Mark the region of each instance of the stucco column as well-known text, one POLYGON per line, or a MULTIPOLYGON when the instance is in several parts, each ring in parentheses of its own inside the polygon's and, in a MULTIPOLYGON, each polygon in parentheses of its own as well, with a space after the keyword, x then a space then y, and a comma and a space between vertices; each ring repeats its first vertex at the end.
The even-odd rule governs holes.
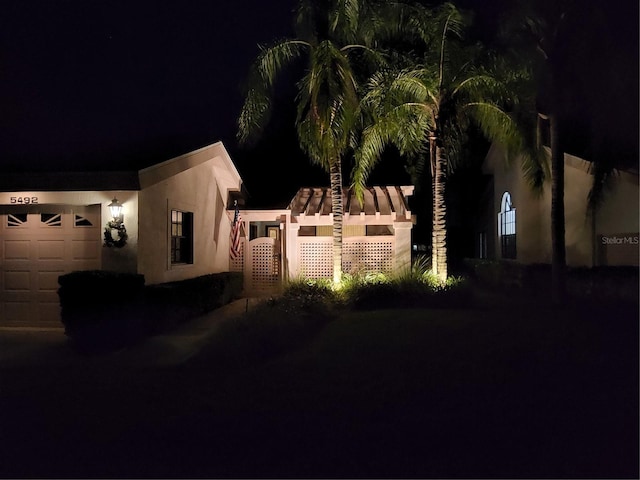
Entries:
POLYGON ((397 273, 411 266, 411 230, 413 226, 411 222, 394 222, 394 237, 395 241, 394 264, 394 273, 397 273))
POLYGON ((286 225, 285 233, 286 231, 285 255, 286 269, 290 279, 298 278, 299 270, 298 237, 300 225, 296 223, 289 222, 286 225))

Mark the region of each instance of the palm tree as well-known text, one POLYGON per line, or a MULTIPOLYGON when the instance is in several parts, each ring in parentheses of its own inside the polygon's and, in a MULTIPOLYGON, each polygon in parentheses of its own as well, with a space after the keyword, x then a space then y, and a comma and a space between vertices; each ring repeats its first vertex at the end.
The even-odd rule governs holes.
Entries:
MULTIPOLYGON (((593 6, 571 0, 521 0, 516 3, 505 24, 507 41, 514 46, 522 57, 529 59, 537 76, 538 117, 548 121, 551 171, 551 285, 552 299, 555 304, 562 304, 566 295, 566 253, 565 230, 564 189, 564 133, 568 117, 572 112, 567 111, 566 97, 580 87, 574 81, 569 89, 567 62, 574 55, 577 46, 586 51, 601 42, 602 38, 591 41, 569 33, 572 22, 575 29, 577 24, 582 28, 585 9, 594 10, 593 6)), ((602 200, 607 182, 614 172, 613 155, 592 158, 592 170, 594 174, 594 181, 588 196, 589 212, 592 216, 602 200)), ((589 137, 597 136, 600 132, 593 132, 589 137)))
MULTIPOLYGON (((563 49, 565 42, 561 35, 569 13, 583 7, 572 0, 533 1, 522 0, 516 3, 515 9, 506 23, 505 29, 508 42, 516 45, 515 50, 532 64, 537 78, 537 114, 540 119, 548 121, 551 174, 551 266, 552 270, 551 279, 552 301, 556 304, 563 303, 566 293, 566 254, 565 231, 564 184, 563 112, 562 90, 563 78, 563 49)), ((594 182, 595 189, 592 193, 594 199, 602 192, 594 182)), ((603 175, 605 179, 610 171, 606 171, 603 175)))
POLYGON ((448 3, 433 11, 430 23, 434 29, 430 38, 423 37, 427 43, 422 64, 400 71, 389 69, 374 74, 367 85, 368 91, 361 106, 371 117, 371 124, 364 130, 352 179, 356 191, 361 192, 368 175, 381 157, 386 146, 393 143, 403 155, 422 155, 428 152, 431 171, 433 212, 432 231, 432 270, 443 282, 447 277, 447 241, 445 188, 448 169, 455 167, 465 133, 473 122, 487 139, 501 142, 510 154, 519 151, 524 143, 518 124, 506 108, 516 104, 517 98, 508 87, 521 78, 522 71, 503 69, 503 76, 499 74, 500 61, 476 45, 468 46, 463 43, 462 36, 469 23, 468 17, 452 4, 448 3))
POLYGON ((355 140, 354 130, 358 122, 359 94, 359 74, 367 63, 380 61, 380 56, 373 48, 377 22, 373 21, 373 9, 364 0, 300 0, 296 12, 295 39, 283 40, 261 50, 254 64, 248 90, 238 123, 238 139, 243 142, 260 133, 268 121, 275 82, 286 68, 298 62, 304 62, 304 71, 297 84, 297 108, 296 129, 300 146, 313 163, 325 169, 330 175, 333 221, 333 281, 340 282, 342 270, 342 227, 343 215, 342 192, 342 160, 355 140))

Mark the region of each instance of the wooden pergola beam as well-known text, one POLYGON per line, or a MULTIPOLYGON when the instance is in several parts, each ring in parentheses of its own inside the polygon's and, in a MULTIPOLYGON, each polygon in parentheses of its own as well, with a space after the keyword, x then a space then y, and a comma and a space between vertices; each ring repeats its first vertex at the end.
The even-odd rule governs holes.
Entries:
POLYGON ((307 214, 309 205, 314 193, 314 189, 313 188, 309 188, 309 195, 305 204, 302 211, 306 216, 307 214))
POLYGON ((386 186, 382 186, 384 187, 381 187, 389 204, 391 213, 395 213, 395 208, 391 200, 390 194, 387 187, 386 186))

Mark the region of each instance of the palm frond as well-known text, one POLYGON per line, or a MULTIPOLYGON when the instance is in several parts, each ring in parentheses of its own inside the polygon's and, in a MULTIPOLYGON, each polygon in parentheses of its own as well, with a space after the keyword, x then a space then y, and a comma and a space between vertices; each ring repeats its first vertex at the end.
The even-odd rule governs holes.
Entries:
POLYGON ((389 140, 389 131, 383 120, 376 123, 365 128, 361 136, 358 149, 356 150, 354 166, 351 176, 351 185, 355 192, 358 200, 362 204, 366 181, 374 167, 379 161, 389 140))
POLYGON ((257 68, 256 69, 262 80, 266 88, 272 88, 276 81, 277 77, 285 67, 301 56, 304 51, 309 49, 310 45, 308 42, 300 40, 284 40, 270 47, 262 47, 259 55, 256 61, 257 68))
POLYGON ((295 40, 285 40, 270 47, 261 47, 259 56, 251 67, 245 99, 238 120, 238 128, 237 137, 240 142, 245 144, 258 137, 263 131, 269 120, 271 110, 272 92, 277 76, 284 68, 288 64, 301 55, 304 50, 308 47, 308 43, 295 40))
POLYGON ((311 53, 308 71, 298 85, 298 112, 297 116, 298 134, 302 149, 307 152, 313 162, 319 164, 326 169, 330 167, 329 162, 337 156, 342 156, 352 143, 352 131, 357 123, 359 99, 357 82, 349 60, 345 53, 332 42, 325 40, 314 47, 311 53))
POLYGON ((545 182, 550 176, 550 167, 549 162, 550 158, 547 151, 539 147, 534 149, 523 149, 520 154, 521 162, 521 168, 524 178, 530 189, 536 195, 541 195, 543 191, 545 182))
POLYGON ((237 139, 242 144, 247 144, 256 139, 263 131, 269 119, 271 107, 271 99, 264 89, 257 86, 248 91, 238 119, 238 126, 237 139))
POLYGON ((508 102, 513 103, 517 102, 517 97, 513 95, 513 92, 506 88, 505 84, 489 73, 479 73, 465 78, 453 89, 451 96, 463 95, 470 100, 480 101, 489 97, 493 103, 503 105, 508 102))
POLYGON ((588 210, 593 213, 603 202, 606 195, 612 186, 612 180, 617 174, 611 155, 605 155, 600 157, 595 161, 591 163, 591 169, 593 176, 593 182, 587 197, 588 201, 588 210))
POLYGON ((437 34, 434 28, 435 24, 432 9, 416 4, 394 1, 390 2, 382 1, 377 4, 373 10, 374 15, 370 16, 373 20, 376 40, 381 44, 401 42, 413 46, 417 44, 429 45, 437 34))
POLYGON ((506 147, 509 152, 518 152, 523 145, 524 139, 518 125, 511 116, 496 104, 492 102, 486 101, 484 102, 471 102, 464 105, 464 109, 467 110, 484 135, 488 140, 497 142, 506 147))
POLYGON ((360 18, 360 0, 341 0, 336 2, 336 5, 330 9, 330 23, 329 28, 330 34, 330 38, 338 40, 344 43, 350 43, 355 41, 357 31, 360 18))

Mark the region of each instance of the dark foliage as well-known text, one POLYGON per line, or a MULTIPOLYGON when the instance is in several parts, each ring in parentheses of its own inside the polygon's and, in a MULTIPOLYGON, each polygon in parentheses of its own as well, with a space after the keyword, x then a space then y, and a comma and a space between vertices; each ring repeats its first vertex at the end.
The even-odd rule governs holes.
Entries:
MULTIPOLYGON (((582 267, 567 268, 567 292, 570 300, 602 302, 611 302, 638 303, 639 297, 639 271, 637 267, 623 266, 600 266, 592 268, 582 267)), ((465 263, 465 272, 473 282, 485 288, 509 291, 515 294, 525 294, 548 298, 550 292, 551 265, 547 264, 535 264, 527 265, 509 261, 467 259, 465 263)))
POLYGON ((58 277, 60 286, 58 293, 60 299, 62 323, 65 327, 65 333, 70 339, 75 348, 84 352, 102 352, 123 346, 137 341, 147 335, 150 327, 145 320, 144 311, 144 275, 95 270, 93 271, 77 271, 58 277))
POLYGON ((242 274, 234 272, 221 272, 223 273, 210 274, 190 279, 147 286, 145 292, 146 315, 154 320, 156 331, 163 331, 177 324, 220 307, 228 303, 239 296, 242 289, 243 281, 242 274))
POLYGON ((147 337, 170 329, 180 323, 224 305, 239 296, 242 286, 242 274, 228 272, 206 275, 187 280, 156 285, 144 286, 144 275, 104 271, 77 271, 59 277, 60 288, 58 292, 62 309, 62 321, 67 335, 76 349, 86 353, 98 353, 115 350, 138 342, 147 337))
POLYGON ((464 308, 470 306, 472 302, 472 293, 467 283, 462 281, 447 285, 435 287, 427 283, 408 280, 391 282, 368 283, 356 286, 350 289, 349 294, 348 305, 355 310, 368 310, 392 308, 464 308))

